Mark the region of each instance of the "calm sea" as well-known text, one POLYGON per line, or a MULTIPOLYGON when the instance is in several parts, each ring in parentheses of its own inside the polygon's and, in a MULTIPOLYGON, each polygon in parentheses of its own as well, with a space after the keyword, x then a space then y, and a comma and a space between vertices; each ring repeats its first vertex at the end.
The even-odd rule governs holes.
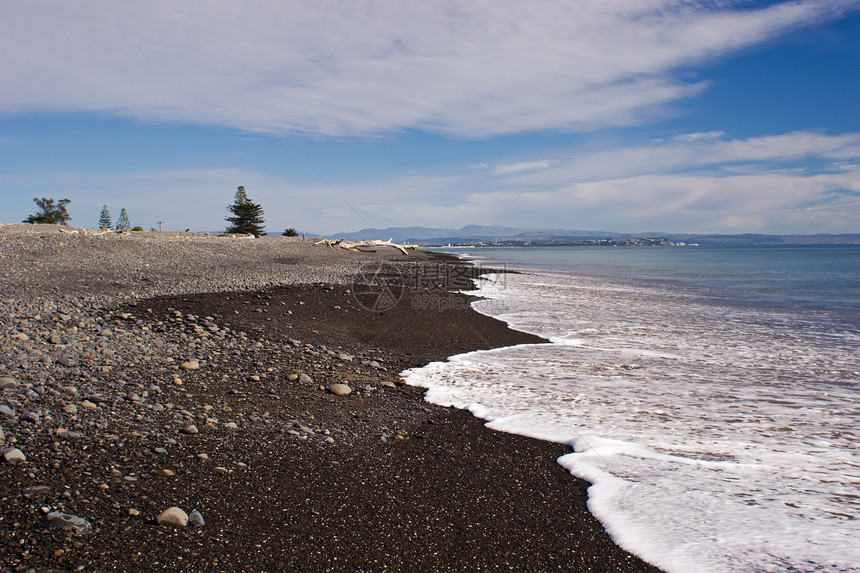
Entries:
POLYGON ((547 337, 552 343, 474 352, 407 372, 408 382, 428 388, 429 401, 466 408, 487 420, 492 428, 570 444, 574 452, 557 460, 572 473, 590 481, 589 507, 620 545, 668 571, 860 571, 860 325, 860 247, 521 248, 459 251, 479 264, 502 262, 519 273, 489 275, 481 282, 477 310, 507 321, 512 327, 547 337))

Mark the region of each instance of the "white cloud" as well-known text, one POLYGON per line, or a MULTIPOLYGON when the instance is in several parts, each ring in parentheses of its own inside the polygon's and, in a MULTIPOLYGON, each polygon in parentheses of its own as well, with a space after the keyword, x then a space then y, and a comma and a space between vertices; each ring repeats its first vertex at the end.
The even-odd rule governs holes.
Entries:
POLYGON ((576 153, 549 169, 534 192, 529 187, 532 183, 527 177, 513 176, 498 180, 499 187, 522 190, 514 205, 504 210, 520 217, 543 221, 543 226, 559 226, 566 217, 569 227, 673 232, 859 232, 860 211, 860 133, 833 136, 820 133, 796 132, 784 134, 733 140, 720 136, 674 138, 666 143, 576 153))
POLYGON ((497 165, 493 170, 493 175, 504 175, 523 172, 530 172, 544 170, 555 164, 553 160, 537 160, 535 161, 521 162, 497 165))
POLYGON ((712 131, 708 132, 698 132, 678 135, 673 138, 678 141, 688 142, 699 141, 706 141, 718 139, 725 135, 725 132, 721 131, 712 131))
POLYGON ((674 77, 677 68, 760 43, 790 28, 815 23, 860 6, 858 0, 794 0, 752 10, 744 0, 716 3, 703 0, 605 0, 600 2, 443 0, 421 3, 278 2, 255 0, 241 3, 209 0, 112 2, 105 0, 59 1, 37 0, 4 3, 0 55, 4 87, 0 92, 0 112, 81 111, 118 114, 147 120, 193 122, 265 131, 258 112, 279 129, 318 135, 372 135, 408 128, 471 137, 547 129, 590 130, 600 126, 638 122, 704 87, 674 77))
POLYGON ((0 174, 0 188, 16 189, 3 206, 19 220, 34 210, 30 197, 46 195, 71 198, 72 224, 93 227, 104 202, 115 212, 125 206, 134 224, 149 228, 163 220, 165 230, 221 231, 236 185, 245 185, 252 200, 263 205, 268 232, 277 233, 287 226, 308 232, 333 233, 367 227, 412 226, 458 227, 469 224, 502 224, 519 227, 672 232, 860 232, 860 133, 837 135, 797 132, 748 139, 708 138, 684 141, 673 138, 657 144, 588 151, 580 150, 546 169, 537 183, 534 171, 524 171, 523 167, 545 168, 546 160, 498 159, 493 165, 522 166, 490 177, 470 163, 447 169, 445 175, 427 171, 384 176, 360 183, 335 183, 335 191, 319 180, 305 184, 289 177, 237 169, 159 171, 140 173, 66 173, 25 177, 0 174))

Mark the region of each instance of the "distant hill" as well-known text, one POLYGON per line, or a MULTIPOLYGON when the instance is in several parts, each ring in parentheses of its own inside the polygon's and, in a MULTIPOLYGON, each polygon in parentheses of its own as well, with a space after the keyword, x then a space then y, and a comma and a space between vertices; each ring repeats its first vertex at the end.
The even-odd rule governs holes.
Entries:
POLYGON ((592 231, 546 230, 513 228, 501 226, 489 226, 469 225, 458 229, 451 229, 420 227, 398 227, 382 229, 364 229, 356 232, 335 234, 331 237, 355 241, 362 240, 391 239, 397 242, 426 245, 442 245, 454 243, 518 239, 525 240, 614 238, 633 235, 626 235, 619 233, 592 231))
POLYGON ((860 234, 827 234, 805 235, 777 235, 755 234, 721 235, 668 234, 664 236, 672 241, 714 246, 723 245, 729 246, 760 245, 813 245, 818 244, 841 245, 860 245, 860 234))
POLYGON ((383 229, 363 229, 357 232, 332 234, 331 238, 341 238, 353 241, 381 239, 391 239, 399 243, 415 244, 423 246, 441 246, 451 244, 482 244, 503 243, 507 245, 526 244, 538 245, 543 244, 560 244, 611 240, 638 239, 665 239, 674 243, 682 242, 688 244, 737 246, 748 245, 797 245, 820 244, 860 244, 860 234, 775 235, 753 234, 720 235, 716 234, 675 234, 655 232, 629 234, 606 231, 592 231, 557 229, 530 229, 514 228, 495 225, 487 226, 470 225, 457 229, 418 227, 395 227, 383 229))

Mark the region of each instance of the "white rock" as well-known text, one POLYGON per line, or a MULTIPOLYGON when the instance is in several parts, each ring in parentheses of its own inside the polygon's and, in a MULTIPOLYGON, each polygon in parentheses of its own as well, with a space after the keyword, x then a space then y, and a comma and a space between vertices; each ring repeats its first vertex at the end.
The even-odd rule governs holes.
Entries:
POLYGON ((174 506, 165 510, 156 517, 156 520, 159 525, 164 525, 180 527, 185 527, 188 523, 188 516, 181 508, 174 506))
POLYGON ((184 370, 195 370, 199 369, 199 363, 197 359, 193 359, 188 361, 187 361, 180 364, 180 368, 184 370))

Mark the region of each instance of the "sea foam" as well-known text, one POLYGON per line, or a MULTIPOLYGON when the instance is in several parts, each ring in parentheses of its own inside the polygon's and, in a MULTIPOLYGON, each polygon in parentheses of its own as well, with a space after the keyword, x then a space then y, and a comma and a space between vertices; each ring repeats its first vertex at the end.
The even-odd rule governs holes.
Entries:
POLYGON ((474 307, 506 321, 514 327, 550 338, 551 342, 468 353, 404 373, 408 383, 428 388, 428 401, 463 408, 488 421, 490 428, 568 444, 574 451, 558 460, 565 469, 590 482, 589 507, 621 546, 668 571, 860 571, 860 530, 858 489, 860 478, 857 429, 860 415, 855 399, 860 382, 856 324, 837 313, 715 304, 692 291, 676 292, 654 284, 613 283, 607 279, 554 271, 491 277, 478 292, 486 298, 474 307))

